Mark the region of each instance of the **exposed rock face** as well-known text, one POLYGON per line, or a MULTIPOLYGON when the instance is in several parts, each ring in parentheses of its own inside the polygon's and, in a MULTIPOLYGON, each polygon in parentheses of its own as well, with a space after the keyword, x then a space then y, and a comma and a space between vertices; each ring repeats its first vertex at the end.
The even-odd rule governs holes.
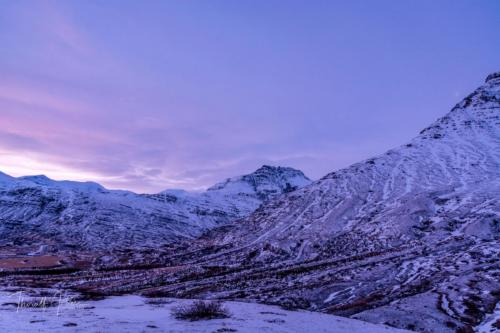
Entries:
POLYGON ((61 249, 90 250, 111 250, 127 247, 155 248, 160 244, 196 237, 207 230, 249 215, 263 202, 292 188, 297 188, 311 182, 301 172, 290 168, 270 167, 263 167, 254 173, 228 180, 222 185, 217 185, 203 193, 191 193, 180 191, 166 191, 156 195, 139 195, 131 192, 108 190, 98 184, 89 182, 55 181, 43 176, 31 176, 15 178, 0 173, 0 232, 2 244, 23 246, 36 245, 48 245, 47 249, 54 251, 61 249))

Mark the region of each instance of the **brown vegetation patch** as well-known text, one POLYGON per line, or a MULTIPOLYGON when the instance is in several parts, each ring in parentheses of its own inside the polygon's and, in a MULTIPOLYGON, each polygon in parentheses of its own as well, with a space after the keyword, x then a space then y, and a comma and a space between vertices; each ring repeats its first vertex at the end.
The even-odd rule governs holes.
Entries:
POLYGON ((0 259, 0 269, 13 269, 26 268, 53 267, 60 266, 62 258, 58 256, 50 255, 44 255, 42 256, 32 256, 20 257, 6 258, 0 259))

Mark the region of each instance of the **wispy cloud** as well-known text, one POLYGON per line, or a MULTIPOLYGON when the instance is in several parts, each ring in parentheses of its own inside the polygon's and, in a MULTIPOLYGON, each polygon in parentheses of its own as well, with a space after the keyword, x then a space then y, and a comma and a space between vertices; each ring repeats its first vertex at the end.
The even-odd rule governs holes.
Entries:
POLYGON ((203 4, 187 5, 183 2, 103 2, 42 0, 4 2, 0 15, 0 170, 17 175, 45 173, 56 179, 94 180, 110 187, 152 192, 170 187, 200 189, 228 177, 253 171, 263 164, 280 164, 300 168, 315 179, 337 168, 381 152, 408 139, 454 104, 457 98, 448 91, 469 91, 498 61, 499 45, 493 41, 499 24, 489 17, 494 10, 472 5, 463 6, 475 11, 476 24, 462 25, 471 18, 466 11, 446 18, 422 5, 409 12, 397 4, 389 12, 374 4, 371 10, 360 11, 348 3, 325 2, 318 6, 276 3, 261 9, 263 2, 255 2, 255 12, 240 4, 225 8, 215 3, 209 12, 203 4), (383 21, 379 13, 398 13, 400 26, 394 26, 394 20, 383 21), (415 31, 415 23, 426 17, 440 25, 429 24, 415 31), (466 73, 463 61, 449 62, 458 55, 470 59, 466 73), (365 22, 362 31, 348 22, 365 22), (421 53, 426 48, 434 50, 432 58, 421 53), (474 48, 462 40, 474 40, 474 48))

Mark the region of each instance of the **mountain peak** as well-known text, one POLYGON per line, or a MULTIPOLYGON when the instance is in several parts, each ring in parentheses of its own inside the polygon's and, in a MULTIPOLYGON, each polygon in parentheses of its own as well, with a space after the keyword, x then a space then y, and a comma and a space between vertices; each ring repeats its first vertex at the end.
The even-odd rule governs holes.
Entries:
POLYGON ((265 164, 263 165, 258 169, 255 171, 264 170, 277 170, 281 168, 284 168, 282 167, 281 167, 277 166, 279 167, 269 165, 265 165, 265 164))
POLYGON ((289 169, 293 169, 289 167, 273 166, 264 164, 258 169, 255 171, 262 170, 272 170, 289 169))
POLYGON ((493 114, 497 114, 498 105, 500 104, 500 72, 490 74, 486 79, 485 83, 462 100, 452 111, 452 112, 457 109, 463 109, 468 108, 475 111, 475 115, 490 116, 493 114))
POLYGON ((45 175, 41 174, 40 175, 36 175, 24 176, 18 178, 18 179, 23 180, 31 181, 32 182, 41 185, 47 185, 53 183, 54 181, 45 175))
POLYGON ((209 188, 207 191, 211 192, 218 191, 221 193, 234 194, 250 194, 255 195, 261 200, 267 200, 279 194, 292 191, 296 189, 307 185, 311 183, 310 179, 304 175, 302 171, 288 167, 264 165, 252 173, 237 177, 229 178, 209 188))
POLYGON ((486 80, 485 81, 486 83, 493 80, 497 80, 500 79, 500 70, 499 72, 495 72, 487 76, 486 80))
POLYGON ((286 174, 284 173, 299 175, 309 180, 310 179, 306 177, 302 171, 290 167, 274 166, 268 165, 264 165, 262 166, 252 173, 249 175, 268 174, 286 174))
POLYGON ((37 185, 43 186, 54 187, 65 189, 71 189, 83 191, 94 190, 104 190, 105 188, 101 185, 97 183, 88 181, 84 182, 64 180, 54 180, 44 175, 33 175, 31 176, 26 176, 18 177, 19 180, 28 181, 37 185))

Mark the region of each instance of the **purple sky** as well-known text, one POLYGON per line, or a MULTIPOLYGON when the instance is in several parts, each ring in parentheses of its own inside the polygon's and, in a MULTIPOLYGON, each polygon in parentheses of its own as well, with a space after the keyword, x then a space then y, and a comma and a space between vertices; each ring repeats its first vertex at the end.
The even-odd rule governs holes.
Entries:
POLYGON ((16 176, 42 173, 56 179, 95 180, 108 187, 153 192, 168 188, 201 189, 227 177, 250 172, 264 164, 291 166, 302 170, 314 180, 334 170, 404 143, 482 83, 488 73, 500 70, 500 1, 439 0, 417 1, 285 1, 278 0, 198 1, 46 1, 0 0, 0 170, 16 176))

